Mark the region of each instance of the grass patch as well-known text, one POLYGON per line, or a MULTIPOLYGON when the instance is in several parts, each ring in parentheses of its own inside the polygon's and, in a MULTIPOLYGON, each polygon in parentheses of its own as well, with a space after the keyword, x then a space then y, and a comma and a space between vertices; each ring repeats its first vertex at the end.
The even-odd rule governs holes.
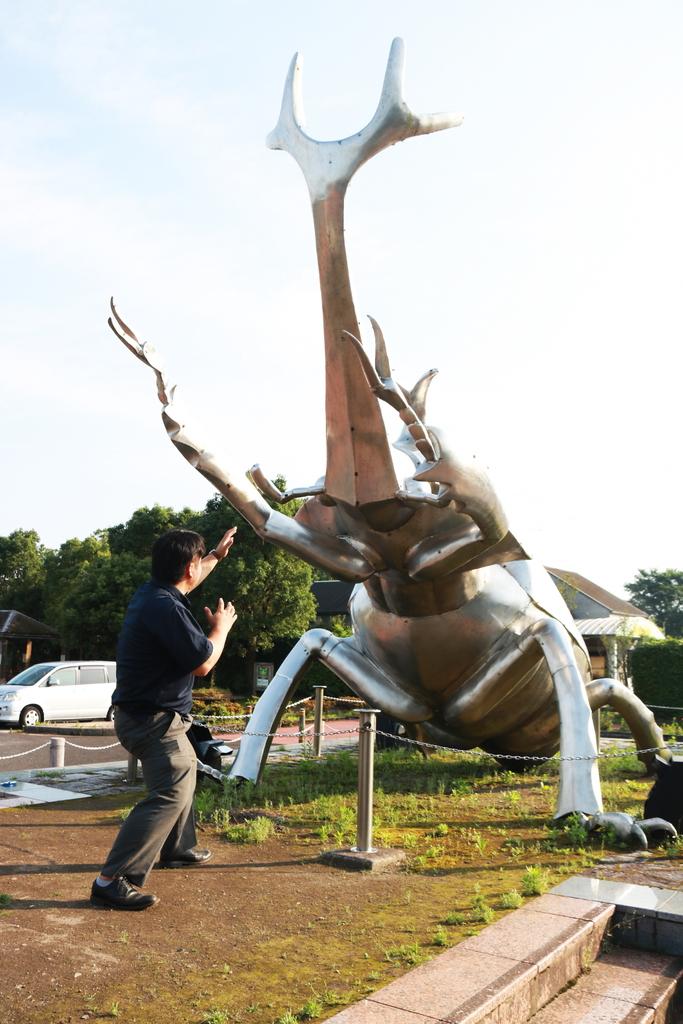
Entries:
POLYGON ((274 834, 275 828, 273 821, 266 817, 259 816, 243 823, 225 826, 222 833, 227 842, 241 844, 259 844, 268 840, 274 834))

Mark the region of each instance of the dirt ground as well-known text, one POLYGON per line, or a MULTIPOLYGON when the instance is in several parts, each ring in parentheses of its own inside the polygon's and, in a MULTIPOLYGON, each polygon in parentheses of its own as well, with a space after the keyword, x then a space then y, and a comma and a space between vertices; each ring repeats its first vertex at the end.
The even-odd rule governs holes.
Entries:
POLYGON ((387 921, 394 939, 404 926, 406 944, 434 929, 439 919, 433 903, 448 907, 460 884, 455 878, 345 873, 319 864, 304 837, 289 830, 258 846, 230 845, 218 836, 202 834, 215 855, 209 864, 195 869, 155 871, 150 886, 162 902, 143 914, 92 908, 88 899, 91 882, 116 832, 121 807, 131 799, 120 796, 4 810, 0 816, 0 891, 12 899, 0 913, 3 1006, 0 1015, 4 1024, 67 1024, 118 1019, 133 1024, 168 1022, 199 1024, 213 1013, 218 1020, 269 1024, 289 1008, 297 1010, 313 995, 340 993, 343 1000, 356 999, 408 968, 386 960, 387 921))

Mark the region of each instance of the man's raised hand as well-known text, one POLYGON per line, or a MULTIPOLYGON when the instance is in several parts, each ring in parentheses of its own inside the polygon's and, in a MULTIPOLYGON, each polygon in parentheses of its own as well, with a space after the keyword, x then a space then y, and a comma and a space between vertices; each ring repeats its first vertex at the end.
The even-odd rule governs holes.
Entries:
POLYGON ((232 527, 226 531, 226 532, 216 546, 213 548, 213 552, 219 561, 226 557, 234 541, 234 536, 238 527, 232 527))
POLYGON ((231 602, 225 603, 223 599, 219 597, 215 613, 207 606, 204 610, 211 629, 219 631, 224 635, 228 634, 232 628, 236 620, 237 616, 235 609, 231 602))

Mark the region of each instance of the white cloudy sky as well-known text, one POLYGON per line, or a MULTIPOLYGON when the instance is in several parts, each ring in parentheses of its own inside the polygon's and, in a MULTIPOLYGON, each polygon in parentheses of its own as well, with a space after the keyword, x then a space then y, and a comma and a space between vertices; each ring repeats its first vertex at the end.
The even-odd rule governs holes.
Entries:
POLYGON ((347 199, 347 240, 357 309, 381 320, 398 379, 409 384, 429 366, 439 366, 428 419, 447 428, 455 447, 486 462, 500 487, 515 533, 544 563, 574 569, 617 591, 641 567, 682 567, 680 442, 683 236, 683 7, 678 0, 450 0, 446 2, 249 3, 236 1, 0 2, 0 416, 2 448, 0 534, 32 526, 49 546, 123 520, 142 504, 202 507, 209 487, 173 450, 160 423, 152 376, 118 344, 105 326, 109 294, 141 337, 155 341, 205 427, 245 470, 255 460, 295 485, 310 482, 324 470, 322 333, 311 221, 303 178, 291 157, 266 150, 263 139, 276 120, 286 70, 293 51, 302 51, 308 130, 319 138, 341 137, 361 128, 374 110, 391 37, 401 34, 407 43, 406 96, 415 111, 458 110, 466 114, 463 127, 392 148, 361 170, 347 199))

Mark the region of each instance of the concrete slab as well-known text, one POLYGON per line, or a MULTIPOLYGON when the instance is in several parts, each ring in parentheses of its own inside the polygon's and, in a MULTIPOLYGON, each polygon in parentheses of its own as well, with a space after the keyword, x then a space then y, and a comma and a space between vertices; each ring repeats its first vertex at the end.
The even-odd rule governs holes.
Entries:
POLYGON ((671 890, 600 879, 586 876, 573 876, 551 890, 552 894, 561 895, 612 904, 619 907, 655 914, 677 894, 671 890))
POLYGON ((571 1001, 565 999, 561 996, 543 1009, 534 1018, 534 1024, 641 1024, 654 1024, 654 1010, 598 994, 573 990, 571 994, 571 1001))
POLYGON ((320 855, 320 861, 334 867, 351 871, 362 871, 383 872, 400 867, 406 861, 406 853, 403 849, 385 848, 367 852, 361 852, 351 848, 345 848, 325 852, 320 855))
POLYGON ((531 992, 537 967, 500 956, 486 955, 462 948, 462 943, 428 963, 414 969, 406 975, 378 991, 368 1000, 383 1007, 424 1014, 431 1020, 445 1020, 459 1024, 472 1024, 476 1021, 495 1019, 496 1024, 513 1024, 527 1019, 532 1011, 531 992))
POLYGON ((493 924, 478 935, 465 940, 460 946, 480 953, 503 955, 537 966, 537 973, 530 988, 531 1005, 535 1009, 543 1006, 568 984, 580 975, 586 964, 591 963, 597 955, 602 939, 612 915, 612 907, 602 905, 593 919, 585 920, 523 908, 493 924))
POLYGON ((673 957, 629 949, 621 949, 602 955, 580 982, 581 988, 586 991, 648 1007, 654 1011, 657 1024, 666 1022, 670 1003, 674 995, 678 981, 683 972, 683 961, 673 957))
POLYGON ((390 1007, 375 1002, 370 999, 364 999, 329 1019, 328 1024, 435 1024, 434 1017, 428 1017, 423 1014, 390 1007))
POLYGON ((588 898, 614 905, 615 909, 611 932, 611 941, 620 946, 683 957, 683 894, 678 891, 650 886, 611 881, 584 876, 575 876, 552 889, 552 894, 588 898))
POLYGON ((87 798, 88 794, 80 793, 69 790, 17 780, 15 785, 10 788, 0 788, 0 809, 9 807, 87 798))

